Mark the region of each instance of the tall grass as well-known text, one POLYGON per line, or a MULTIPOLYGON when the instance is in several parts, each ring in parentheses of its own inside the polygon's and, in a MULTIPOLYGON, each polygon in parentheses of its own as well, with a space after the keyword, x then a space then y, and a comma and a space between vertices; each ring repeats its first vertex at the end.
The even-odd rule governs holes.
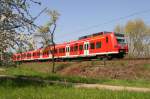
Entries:
POLYGON ((71 87, 60 86, 52 85, 46 85, 30 82, 25 82, 9 80, 1 80, 0 83, 0 99, 148 99, 150 98, 150 94, 148 93, 133 92, 121 91, 112 91, 108 90, 90 89, 75 89, 71 87))

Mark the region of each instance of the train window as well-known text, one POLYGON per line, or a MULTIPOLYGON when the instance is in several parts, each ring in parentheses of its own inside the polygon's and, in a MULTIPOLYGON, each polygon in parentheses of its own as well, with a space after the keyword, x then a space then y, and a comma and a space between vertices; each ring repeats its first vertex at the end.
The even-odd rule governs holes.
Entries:
POLYGON ((49 51, 49 54, 51 54, 52 50, 51 52, 51 48, 49 51))
POLYGON ((26 54, 24 54, 24 57, 26 57, 26 54))
POLYGON ((51 51, 52 55, 54 52, 54 50, 52 48, 51 51))
POLYGON ((62 53, 66 52, 65 51, 65 48, 62 48, 62 53))
POLYGON ((33 53, 33 56, 36 56, 36 53, 33 53))
POLYGON ((57 54, 57 49, 55 49, 55 54, 57 54))
POLYGON ((44 51, 43 54, 44 55, 48 55, 48 51, 44 51))
POLYGON ((120 37, 124 37, 124 34, 120 33, 115 33, 115 36, 120 37))
POLYGON ((73 52, 73 47, 72 48, 71 46, 70 51, 73 52))
POLYGON ((96 48, 101 48, 101 42, 96 42, 96 48))
POLYGON ((83 50, 83 45, 79 45, 79 49, 80 51, 83 50))
POLYGON ((37 56, 40 56, 40 52, 39 53, 38 51, 37 56))
POLYGON ((65 52, 65 48, 60 48, 59 51, 59 53, 64 53, 65 52))
POLYGON ((18 55, 17 58, 18 60, 20 57, 20 55, 18 55))
POLYGON ((77 51, 78 50, 78 46, 76 44, 74 47, 74 51, 77 51))
POLYGON ((29 53, 28 52, 27 57, 31 57, 31 54, 29 53))
POLYGON ((59 53, 62 53, 62 51, 60 47, 59 49, 59 53))
POLYGON ((90 43, 90 49, 95 49, 95 43, 90 43))
POLYGON ((106 43, 108 43, 108 37, 106 37, 106 43))
POLYGON ((125 43, 125 39, 121 39, 117 38, 118 43, 119 43, 122 44, 120 43, 125 43))

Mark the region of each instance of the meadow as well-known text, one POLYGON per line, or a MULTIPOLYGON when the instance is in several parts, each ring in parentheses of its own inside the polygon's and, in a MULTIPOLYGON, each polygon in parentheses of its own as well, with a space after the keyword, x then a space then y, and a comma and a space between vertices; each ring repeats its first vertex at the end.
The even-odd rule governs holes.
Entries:
MULTIPOLYGON (((15 78, 11 79, 3 77, 0 77, 0 99, 149 99, 150 97, 150 96, 149 92, 139 92, 119 91, 114 91, 101 89, 91 89, 79 88, 75 88, 72 86, 76 83, 83 83, 96 84, 94 83, 110 85, 126 86, 143 87, 150 88, 150 81, 149 79, 145 79, 143 77, 139 76, 139 78, 135 79, 117 79, 107 77, 105 78, 90 76, 89 77, 81 75, 66 75, 62 74, 63 69, 70 70, 73 66, 74 64, 77 65, 81 63, 77 62, 68 63, 64 62, 60 62, 56 64, 56 68, 57 72, 54 74, 50 72, 51 68, 49 63, 34 63, 22 64, 16 67, 1 67, 0 70, 0 75, 14 76, 15 78), (50 83, 40 82, 37 80, 44 80, 62 82, 66 82, 66 84, 56 83, 50 83), (23 80, 19 78, 21 77, 26 77, 27 79, 28 80, 23 80), (38 79, 36 80, 31 80, 33 79, 38 79)), ((148 62, 147 64, 143 63, 145 64, 141 66, 144 68, 140 69, 144 71, 149 69, 150 66, 148 62)), ((88 65, 90 64, 95 65, 93 64, 98 65, 98 63, 95 63, 91 62, 93 63, 88 63, 88 65)), ((125 66, 126 63, 120 63, 124 66, 125 66)), ((106 66, 107 69, 111 68, 108 66, 106 66)), ((82 68, 85 66, 81 67, 82 68)), ((87 67, 87 63, 86 66, 87 67)))
POLYGON ((2 81, 1 79, 0 84, 0 99, 149 99, 150 95, 149 93, 134 92, 120 91, 100 90, 98 89, 76 89, 70 86, 54 85, 41 84, 33 82, 28 82, 16 81, 8 80, 2 81))

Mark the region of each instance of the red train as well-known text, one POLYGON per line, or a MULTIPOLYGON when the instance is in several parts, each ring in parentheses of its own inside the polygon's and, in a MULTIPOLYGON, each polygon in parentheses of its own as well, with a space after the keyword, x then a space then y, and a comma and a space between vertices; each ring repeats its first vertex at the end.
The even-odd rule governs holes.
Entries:
MULTIPOLYGON (((105 58, 109 59, 116 58, 123 58, 128 52, 128 46, 126 42, 124 34, 112 32, 98 32, 100 33, 95 33, 91 35, 84 36, 79 38, 78 40, 64 43, 60 44, 56 44, 55 51, 54 50, 55 60, 65 60, 76 59, 93 58, 105 58)), ((43 49, 42 48, 40 49, 35 50, 22 53, 18 53, 13 55, 13 61, 25 61, 42 60, 51 60, 52 58, 51 52, 53 51, 52 46, 48 46, 47 48, 43 49)))

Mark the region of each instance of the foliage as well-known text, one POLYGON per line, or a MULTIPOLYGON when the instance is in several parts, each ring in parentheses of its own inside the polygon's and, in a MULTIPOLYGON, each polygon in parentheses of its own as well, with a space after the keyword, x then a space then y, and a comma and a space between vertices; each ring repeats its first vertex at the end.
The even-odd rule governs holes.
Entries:
POLYGON ((0 66, 8 66, 6 67, 11 66, 16 66, 16 65, 12 60, 11 58, 12 54, 11 52, 4 52, 3 55, 3 60, 4 58, 3 62, 1 59, 0 62, 0 66))
POLYGON ((16 45, 20 47, 21 47, 25 44, 29 44, 28 40, 23 40, 23 36, 26 35, 23 33, 25 30, 29 32, 30 33, 38 26, 34 24, 35 19, 39 16, 39 15, 35 17, 32 17, 29 10, 32 4, 35 3, 39 5, 40 5, 40 2, 32 0, 0 0, 0 56, 1 54, 0 60, 3 61, 3 55, 5 50, 6 52, 8 48, 12 48, 15 49, 16 45))
POLYGON ((126 23, 125 26, 122 26, 118 25, 115 27, 115 31, 118 31, 126 33, 126 34, 128 38, 127 40, 129 45, 129 56, 132 57, 150 57, 150 45, 149 47, 150 43, 150 27, 141 19, 134 19, 136 20, 131 20, 126 23))

